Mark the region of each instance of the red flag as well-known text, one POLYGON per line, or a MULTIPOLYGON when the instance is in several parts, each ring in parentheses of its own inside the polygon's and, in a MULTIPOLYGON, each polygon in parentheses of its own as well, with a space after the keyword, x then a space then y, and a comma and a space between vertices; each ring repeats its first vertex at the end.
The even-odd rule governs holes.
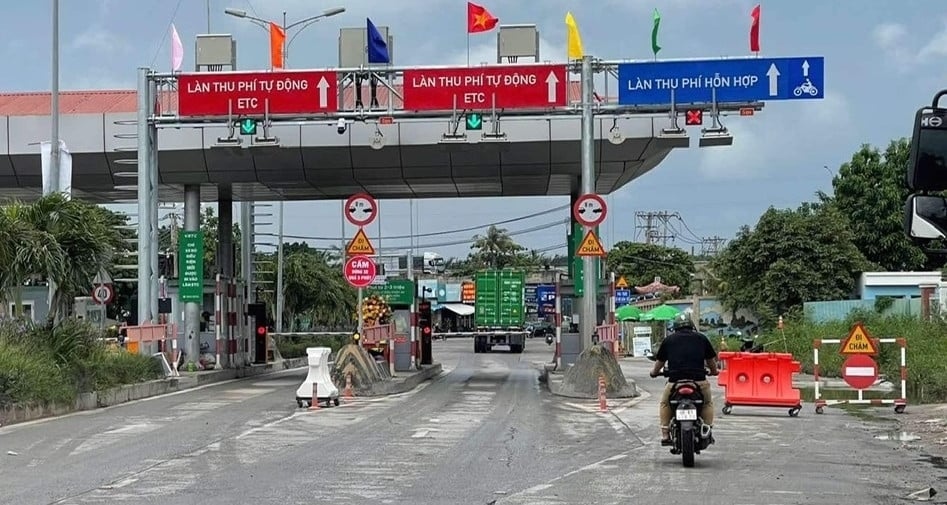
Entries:
POLYGON ((468 1, 467 7, 468 19, 467 33, 479 33, 492 30, 497 24, 499 20, 483 7, 468 1))
POLYGON ((759 52, 760 50, 759 34, 761 10, 761 5, 759 4, 751 11, 752 24, 750 30, 750 52, 759 52))
POLYGON ((274 69, 282 69, 284 66, 284 47, 286 40, 285 30, 280 26, 271 22, 270 25, 270 37, 271 67, 274 69))

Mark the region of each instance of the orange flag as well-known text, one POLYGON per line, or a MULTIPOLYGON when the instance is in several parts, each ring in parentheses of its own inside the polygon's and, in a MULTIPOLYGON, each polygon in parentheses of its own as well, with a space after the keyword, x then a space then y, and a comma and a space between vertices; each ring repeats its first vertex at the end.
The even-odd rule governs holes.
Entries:
POLYGON ((272 22, 270 23, 271 67, 274 69, 280 69, 284 68, 284 54, 283 52, 286 39, 286 34, 282 27, 272 22))

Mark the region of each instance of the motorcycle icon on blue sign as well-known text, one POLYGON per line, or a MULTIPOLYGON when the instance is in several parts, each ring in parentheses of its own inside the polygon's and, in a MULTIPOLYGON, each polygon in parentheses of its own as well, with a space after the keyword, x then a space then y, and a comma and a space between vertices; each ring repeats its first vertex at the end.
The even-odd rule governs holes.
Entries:
POLYGON ((819 91, 817 87, 813 84, 809 78, 806 78, 804 83, 794 89, 793 93, 795 97, 799 97, 805 94, 812 96, 817 96, 819 91))

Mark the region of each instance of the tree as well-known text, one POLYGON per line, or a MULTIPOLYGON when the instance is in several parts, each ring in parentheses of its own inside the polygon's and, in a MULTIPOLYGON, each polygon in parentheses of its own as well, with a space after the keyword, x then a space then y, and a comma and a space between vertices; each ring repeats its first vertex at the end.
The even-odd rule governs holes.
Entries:
MULTIPOLYGON (((302 330, 295 323, 303 317, 308 318, 312 323, 335 327, 353 324, 352 318, 357 302, 357 293, 344 279, 340 266, 331 264, 334 256, 331 252, 313 249, 303 242, 284 244, 283 299, 283 310, 284 330, 302 330)), ((274 267, 274 272, 262 276, 261 280, 275 288, 263 295, 271 313, 275 313, 275 297, 276 275, 274 267)), ((275 253, 260 253, 261 259, 266 258, 276 264, 275 253)))
POLYGON ((653 244, 646 244, 624 241, 620 241, 613 246, 606 259, 606 265, 608 270, 626 278, 630 285, 642 286, 653 282, 656 277, 660 277, 663 284, 680 287, 683 295, 689 293, 693 275, 695 271, 694 263, 689 254, 679 249, 653 244))
POLYGON ((44 278, 52 281, 52 304, 49 311, 49 318, 51 322, 70 311, 74 297, 88 295, 94 279, 98 274, 112 270, 115 251, 123 246, 123 239, 118 226, 124 223, 123 218, 103 208, 80 200, 70 199, 62 194, 50 194, 28 204, 14 203, 4 207, 0 221, 0 261, 4 266, 0 275, 0 289, 5 297, 12 289, 18 314, 21 309, 21 288, 28 278, 44 278))
MULTIPOLYGON (((204 256, 204 266, 203 270, 205 279, 213 279, 218 271, 217 256, 219 244, 219 236, 218 232, 219 218, 212 207, 207 206, 201 210, 201 220, 200 229, 203 234, 204 256)), ((174 244, 178 244, 177 237, 173 235, 184 229, 176 220, 174 226, 162 226, 159 230, 159 246, 161 251, 177 256, 174 244)), ((234 260, 235 272, 240 272, 242 256, 240 252, 241 234, 238 223, 234 222, 233 227, 233 237, 232 242, 235 246, 235 255, 234 260)), ((176 216, 171 219, 177 220, 180 216, 176 216)))
POLYGON ((514 265, 518 254, 526 249, 513 240, 506 229, 491 225, 484 235, 475 235, 473 238, 471 259, 486 268, 499 269, 514 265))
POLYGON ((849 227, 846 219, 833 204, 804 203, 795 210, 769 208, 760 218, 754 229, 744 226, 733 241, 712 261, 712 268, 717 281, 714 287, 723 305, 731 312, 743 308, 754 310, 764 325, 772 324, 777 317, 799 307, 806 301, 847 298, 854 290, 857 275, 869 264, 854 243, 854 234, 849 227))
MULTIPOLYGON (((908 271, 924 268, 928 260, 923 251, 911 243, 903 232, 903 206, 909 192, 903 179, 910 148, 909 140, 903 139, 891 141, 884 153, 866 144, 855 153, 850 161, 842 164, 833 180, 834 197, 825 199, 832 201, 847 220, 854 237, 854 243, 867 259, 887 271, 908 271)), ((939 268, 941 261, 927 268, 939 268)))

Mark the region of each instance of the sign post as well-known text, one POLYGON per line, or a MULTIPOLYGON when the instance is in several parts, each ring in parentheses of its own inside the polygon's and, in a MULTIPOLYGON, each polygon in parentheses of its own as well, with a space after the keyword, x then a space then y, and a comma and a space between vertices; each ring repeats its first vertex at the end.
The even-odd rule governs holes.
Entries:
POLYGON ((338 111, 337 75, 333 71, 280 71, 270 72, 183 73, 178 76, 178 115, 187 117, 204 116, 250 115, 259 116, 266 114, 330 114, 338 111))
POLYGON ((747 58, 624 63, 618 65, 618 77, 619 101, 620 105, 662 105, 672 103, 672 89, 674 103, 681 104, 724 102, 754 102, 761 101, 821 99, 825 98, 824 81, 824 57, 747 58))
POLYGON ((893 404, 896 413, 904 413, 907 403, 907 393, 906 338, 888 338, 872 339, 861 322, 856 322, 845 339, 817 339, 813 341, 814 362, 814 399, 817 414, 823 414, 825 406, 843 404, 867 404, 874 405, 893 404), (853 389, 857 390, 857 399, 822 399, 820 377, 820 348, 825 344, 839 344, 839 353, 846 358, 841 367, 842 378, 853 389), (900 349, 900 397, 894 399, 864 398, 864 391, 874 385, 880 376, 878 362, 872 357, 878 354, 879 348, 883 344, 896 344, 900 349))
POLYGON ((343 214, 348 222, 358 227, 358 231, 348 246, 346 252, 350 257, 345 264, 344 271, 346 279, 352 286, 357 288, 357 307, 358 333, 363 333, 364 318, 362 310, 365 287, 370 286, 377 276, 377 267, 373 259, 368 256, 376 254, 374 248, 364 231, 364 227, 374 222, 378 215, 378 203, 372 196, 365 193, 358 193, 349 197, 343 205, 343 214))
POLYGON ((404 109, 416 111, 465 109, 479 111, 495 108, 500 109, 541 109, 565 106, 567 102, 566 89, 566 64, 535 64, 405 70, 403 74, 404 109))
POLYGON ((179 231, 179 278, 178 297, 180 302, 187 303, 203 303, 203 281, 204 275, 203 268, 204 248, 203 231, 179 231))

